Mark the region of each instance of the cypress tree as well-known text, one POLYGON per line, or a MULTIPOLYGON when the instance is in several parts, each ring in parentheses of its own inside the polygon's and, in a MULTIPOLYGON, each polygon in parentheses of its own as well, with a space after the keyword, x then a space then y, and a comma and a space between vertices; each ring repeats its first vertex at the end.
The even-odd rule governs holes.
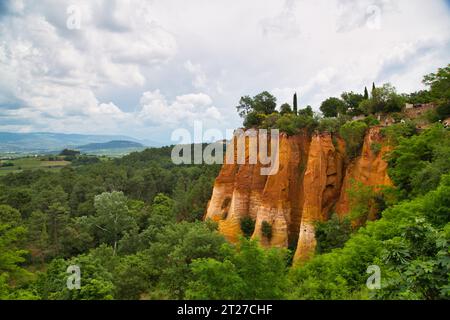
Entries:
POLYGON ((369 99, 369 95, 368 92, 367 87, 365 87, 364 92, 364 99, 367 100, 369 99))
POLYGON ((372 90, 372 97, 373 95, 373 94, 376 88, 375 85, 374 81, 373 83, 372 90))
POLYGON ((293 103, 293 111, 296 116, 298 111, 297 98, 297 93, 294 94, 293 103))

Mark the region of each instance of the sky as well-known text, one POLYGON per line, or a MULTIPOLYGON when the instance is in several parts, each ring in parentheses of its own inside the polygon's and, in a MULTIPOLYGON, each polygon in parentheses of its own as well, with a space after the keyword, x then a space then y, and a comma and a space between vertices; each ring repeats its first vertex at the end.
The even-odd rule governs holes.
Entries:
POLYGON ((422 76, 450 63, 450 1, 436 0, 183 0, 0 0, 0 131, 17 132, 51 132, 97 134, 120 134, 169 144, 173 130, 181 128, 192 130, 195 121, 201 121, 204 130, 214 128, 223 131, 240 127, 242 122, 234 109, 242 95, 255 95, 266 90, 275 95, 279 104, 291 102, 294 91, 298 93, 300 107, 311 105, 317 112, 322 100, 346 91, 363 92, 365 86, 390 82, 401 92, 411 92, 424 88, 422 76))

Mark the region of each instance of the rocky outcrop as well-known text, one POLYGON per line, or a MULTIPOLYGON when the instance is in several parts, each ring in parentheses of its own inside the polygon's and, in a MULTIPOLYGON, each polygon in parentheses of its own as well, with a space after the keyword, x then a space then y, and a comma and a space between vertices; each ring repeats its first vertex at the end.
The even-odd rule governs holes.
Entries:
POLYGON ((322 134, 313 136, 311 143, 306 172, 303 181, 304 196, 303 209, 301 213, 301 224, 299 238, 294 258, 296 261, 301 260, 306 260, 314 251, 316 243, 315 238, 314 223, 317 221, 323 221, 328 219, 328 214, 336 202, 340 195, 342 180, 342 176, 344 165, 344 149, 343 142, 336 139, 334 144, 330 134, 322 134))
POLYGON ((362 183, 367 186, 373 186, 375 189, 381 186, 391 186, 392 182, 387 173, 388 166, 387 162, 383 160, 385 154, 390 151, 390 147, 387 145, 383 145, 383 139, 380 133, 380 127, 373 127, 368 132, 365 137, 361 155, 354 161, 349 164, 345 172, 342 190, 341 194, 336 206, 336 212, 341 216, 345 216, 350 210, 349 194, 345 191, 351 188, 353 181, 362 183), (377 152, 373 151, 371 147, 375 144, 379 144, 382 148, 377 152))
POLYGON ((372 151, 371 144, 383 142, 378 127, 370 129, 365 138, 361 155, 350 162, 345 155, 345 144, 343 140, 326 133, 310 135, 305 132, 292 136, 280 134, 278 158, 279 168, 275 175, 261 175, 261 164, 250 164, 248 156, 249 142, 245 141, 246 156, 244 164, 224 164, 215 182, 213 193, 205 215, 205 219, 211 219, 219 223, 219 230, 230 242, 236 242, 242 233, 240 225, 241 219, 248 216, 255 220, 254 238, 258 238, 263 246, 289 247, 295 251, 294 261, 304 261, 314 253, 316 243, 314 226, 315 222, 328 220, 331 213, 336 211, 341 217, 349 213, 350 207, 347 191, 354 179, 366 185, 377 187, 383 185, 392 185, 387 173, 387 164, 382 157, 389 150, 383 146, 379 152, 372 151), (271 225, 271 238, 262 231, 263 224, 271 225))

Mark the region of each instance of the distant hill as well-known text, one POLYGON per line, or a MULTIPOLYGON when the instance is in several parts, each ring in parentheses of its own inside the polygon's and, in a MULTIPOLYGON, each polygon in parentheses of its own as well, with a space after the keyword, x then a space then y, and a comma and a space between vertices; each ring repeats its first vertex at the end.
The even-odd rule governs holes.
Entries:
POLYGON ((129 150, 133 149, 140 150, 146 147, 142 144, 137 142, 122 140, 114 140, 116 141, 111 141, 104 143, 92 143, 85 145, 77 147, 76 149, 84 153, 91 152, 96 152, 105 150, 129 150))
POLYGON ((132 137, 117 135, 93 135, 73 134, 51 133, 22 133, 0 132, 0 153, 17 153, 21 154, 44 153, 58 152, 65 148, 74 149, 80 146, 99 143, 106 143, 114 141, 122 141, 133 142, 150 147, 161 146, 157 143, 152 141, 141 141, 132 137))

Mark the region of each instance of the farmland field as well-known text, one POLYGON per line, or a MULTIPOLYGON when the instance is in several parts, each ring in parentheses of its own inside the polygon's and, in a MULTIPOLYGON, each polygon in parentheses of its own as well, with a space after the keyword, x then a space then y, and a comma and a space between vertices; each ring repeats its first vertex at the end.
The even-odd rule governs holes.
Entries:
POLYGON ((7 163, 11 163, 15 166, 0 167, 0 176, 6 175, 6 174, 14 172, 19 172, 25 170, 43 169, 46 170, 58 170, 67 165, 71 163, 63 160, 50 161, 44 160, 40 157, 25 157, 27 158, 22 158, 10 160, 1 160, 0 163, 3 164, 7 163))

